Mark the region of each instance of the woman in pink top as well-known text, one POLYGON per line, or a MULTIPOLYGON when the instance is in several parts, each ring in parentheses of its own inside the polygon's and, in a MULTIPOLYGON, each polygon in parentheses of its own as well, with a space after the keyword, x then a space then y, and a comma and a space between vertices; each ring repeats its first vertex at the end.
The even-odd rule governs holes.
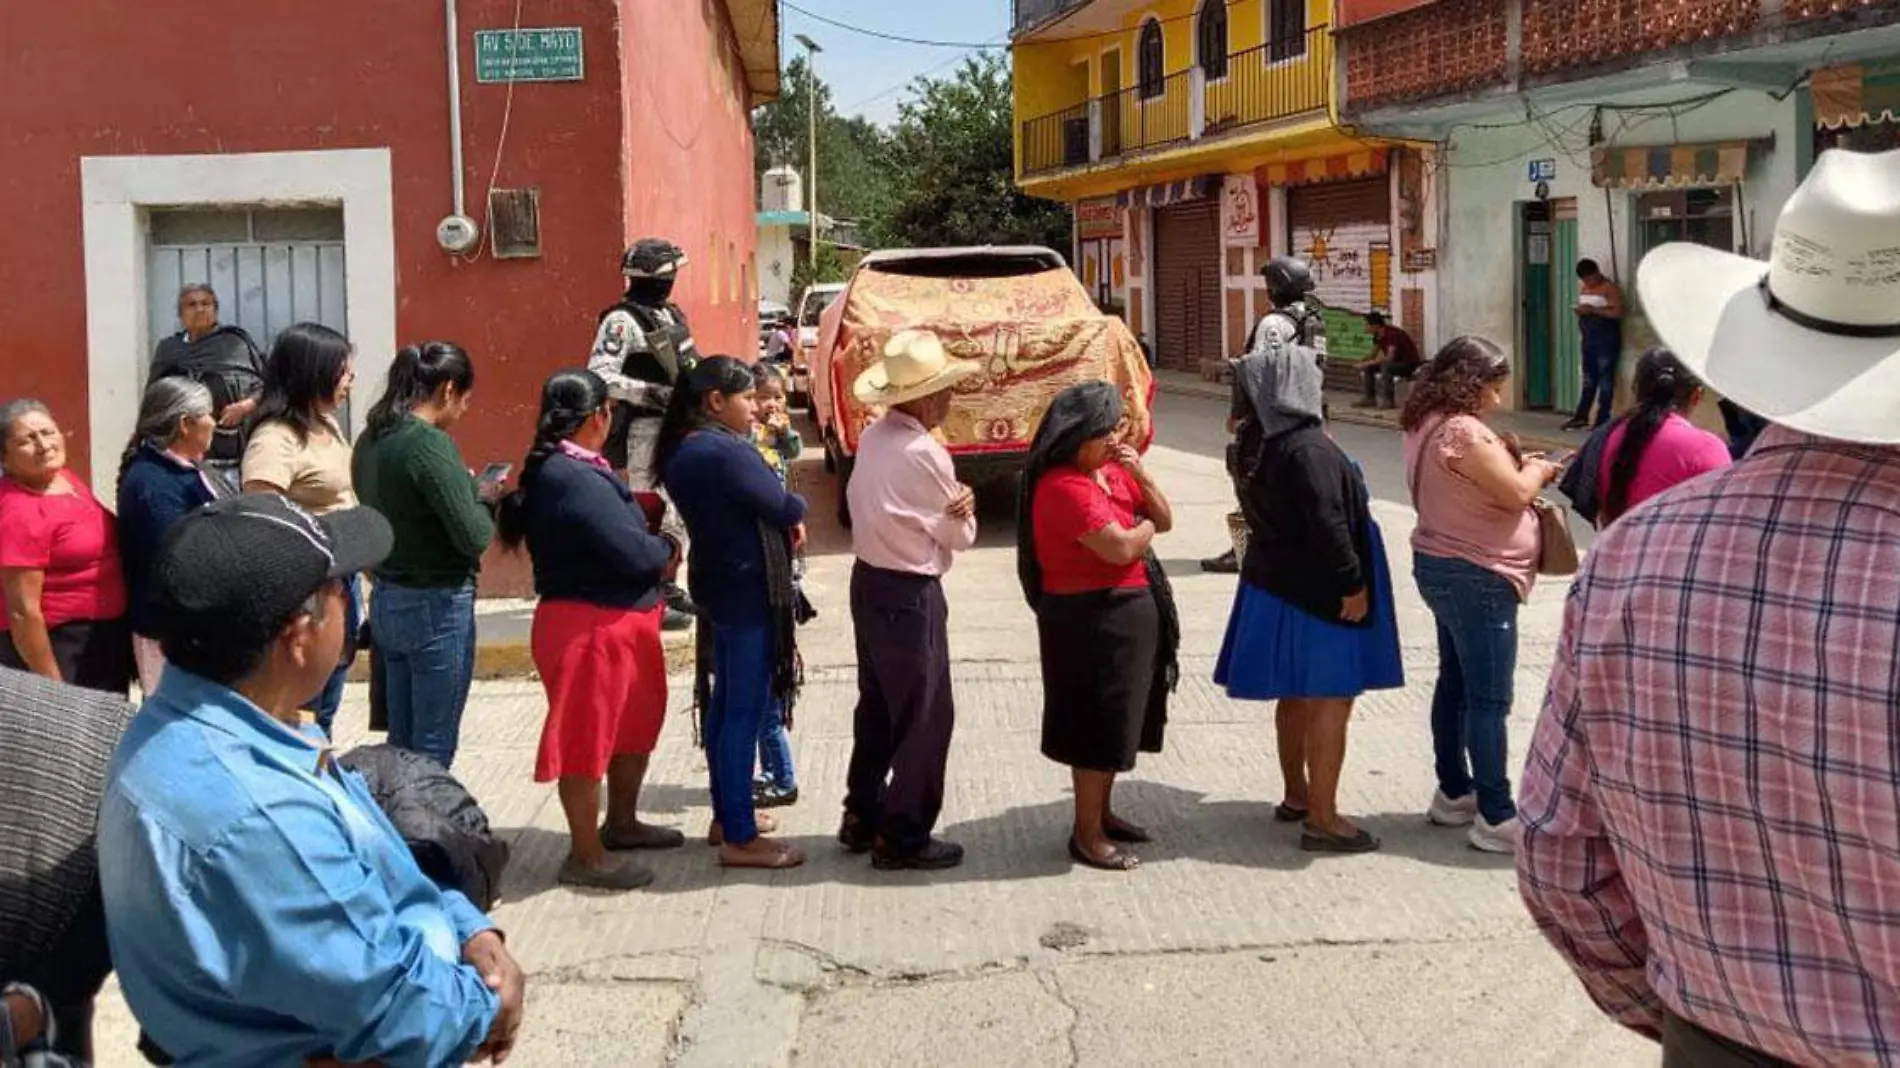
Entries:
POLYGON ((1666 349, 1653 347, 1640 358, 1633 375, 1637 407, 1614 424, 1605 443, 1600 470, 1601 502, 1597 523, 1603 528, 1644 501, 1680 483, 1728 465, 1732 456, 1721 437, 1693 425, 1688 418, 1705 394, 1701 382, 1666 349))
POLYGON ((1441 826, 1468 826, 1473 847, 1500 854, 1514 852, 1518 823, 1507 770, 1508 738, 1506 725, 1514 690, 1518 606, 1530 593, 1539 555, 1539 527, 1530 505, 1560 469, 1540 456, 1524 454, 1489 428, 1482 417, 1502 406, 1511 366, 1497 345, 1479 337, 1461 337, 1448 344, 1423 368, 1401 414, 1407 475, 1418 517, 1412 540, 1415 576, 1420 592, 1435 617, 1440 661, 1431 718, 1438 786, 1427 817, 1441 826))

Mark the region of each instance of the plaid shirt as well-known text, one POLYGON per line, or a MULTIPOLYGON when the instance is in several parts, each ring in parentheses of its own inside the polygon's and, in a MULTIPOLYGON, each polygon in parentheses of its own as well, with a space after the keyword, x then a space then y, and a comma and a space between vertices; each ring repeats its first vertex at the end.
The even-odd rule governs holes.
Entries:
POLYGON ((1604 1011, 1631 1028, 1655 1034, 1664 1005, 1694 1023, 1765 1053, 1800 1063, 1848 1065, 1900 1064, 1900 450, 1846 445, 1770 427, 1744 461, 1661 495, 1620 519, 1598 542, 1569 597, 1556 662, 1524 775, 1519 883, 1531 913, 1604 1011))

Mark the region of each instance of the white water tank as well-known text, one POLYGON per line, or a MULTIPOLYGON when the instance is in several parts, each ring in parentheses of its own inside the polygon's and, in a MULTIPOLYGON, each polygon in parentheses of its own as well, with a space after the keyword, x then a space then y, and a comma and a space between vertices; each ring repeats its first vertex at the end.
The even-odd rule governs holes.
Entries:
POLYGON ((805 208, 801 176, 797 170, 788 166, 778 166, 769 170, 762 176, 760 193, 762 211, 801 211, 805 208))

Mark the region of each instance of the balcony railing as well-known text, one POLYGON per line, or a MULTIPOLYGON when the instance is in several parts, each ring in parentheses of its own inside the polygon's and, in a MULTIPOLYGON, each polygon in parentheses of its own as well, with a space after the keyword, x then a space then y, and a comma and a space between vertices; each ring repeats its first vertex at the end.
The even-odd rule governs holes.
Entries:
POLYGON ((1331 89, 1332 47, 1326 26, 1310 28, 1303 37, 1271 43, 1228 56, 1225 75, 1210 81, 1199 67, 1169 75, 1159 87, 1131 87, 1022 122, 1022 174, 1029 176, 1137 155, 1324 109, 1331 89))
POLYGON ((1012 0, 1012 35, 1019 35, 1089 1, 1087 0, 1012 0))

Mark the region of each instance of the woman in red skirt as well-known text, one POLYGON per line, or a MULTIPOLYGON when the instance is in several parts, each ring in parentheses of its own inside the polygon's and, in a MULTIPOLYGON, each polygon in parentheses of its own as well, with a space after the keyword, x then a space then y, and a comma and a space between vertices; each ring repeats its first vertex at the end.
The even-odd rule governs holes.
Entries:
POLYGON ((532 654, 550 703, 536 764, 536 782, 557 781, 573 844, 558 877, 564 885, 624 891, 644 886, 654 878, 650 870, 613 853, 683 845, 680 831, 641 823, 636 814, 639 794, 667 704, 660 587, 680 565, 679 545, 657 532, 640 503, 600 455, 612 422, 605 381, 588 370, 558 371, 544 386, 535 442, 523 465, 519 488, 503 502, 499 535, 508 548, 528 547, 539 601, 533 621, 532 654), (606 823, 598 824, 601 779, 609 783, 606 823))

